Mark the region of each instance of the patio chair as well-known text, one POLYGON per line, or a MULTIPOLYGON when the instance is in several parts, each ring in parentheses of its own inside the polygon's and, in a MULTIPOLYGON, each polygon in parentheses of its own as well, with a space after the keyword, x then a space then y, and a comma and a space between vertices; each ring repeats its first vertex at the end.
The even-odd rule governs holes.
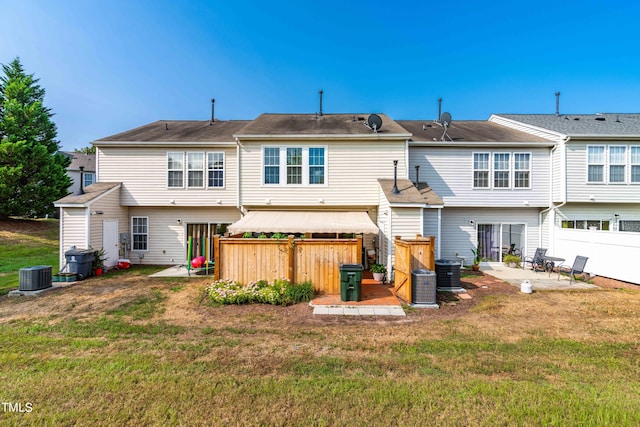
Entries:
POLYGON ((558 280, 560 280, 560 275, 564 273, 565 274, 569 274, 570 278, 570 285, 571 285, 575 275, 582 274, 584 273, 584 269, 587 263, 588 257, 582 256, 576 256, 572 266, 570 268, 568 265, 560 264, 558 267, 558 280))
POLYGON ((526 262, 530 264, 532 269, 537 272, 539 268, 540 269, 544 270, 545 268, 544 256, 545 256, 547 249, 545 248, 537 248, 535 253, 533 257, 524 257, 522 263, 522 267, 524 270, 526 262))

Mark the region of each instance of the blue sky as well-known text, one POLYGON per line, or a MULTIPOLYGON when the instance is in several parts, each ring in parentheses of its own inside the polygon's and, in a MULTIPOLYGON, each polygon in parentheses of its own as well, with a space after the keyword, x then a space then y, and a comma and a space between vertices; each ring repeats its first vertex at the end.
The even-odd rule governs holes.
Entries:
POLYGON ((217 119, 252 119, 262 113, 312 113, 318 110, 318 90, 323 89, 325 113, 383 112, 395 119, 436 119, 438 97, 443 97, 443 109, 457 119, 486 119, 493 113, 554 113, 556 91, 561 91, 561 113, 640 112, 640 32, 640 1, 456 1, 321 1, 157 1, 0 0, 0 64, 19 56, 28 74, 33 72, 47 92, 44 103, 52 109, 62 147, 67 150, 87 146, 94 140, 160 119, 209 119, 211 97, 215 98, 217 119))

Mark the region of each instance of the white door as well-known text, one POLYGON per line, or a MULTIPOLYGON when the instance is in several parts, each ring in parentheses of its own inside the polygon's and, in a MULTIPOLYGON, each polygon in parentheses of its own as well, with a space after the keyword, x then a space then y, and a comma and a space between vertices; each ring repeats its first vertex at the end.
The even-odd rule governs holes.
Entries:
POLYGON ((119 256, 118 239, 118 220, 103 220, 103 247, 105 251, 105 266, 112 267, 116 265, 119 256))

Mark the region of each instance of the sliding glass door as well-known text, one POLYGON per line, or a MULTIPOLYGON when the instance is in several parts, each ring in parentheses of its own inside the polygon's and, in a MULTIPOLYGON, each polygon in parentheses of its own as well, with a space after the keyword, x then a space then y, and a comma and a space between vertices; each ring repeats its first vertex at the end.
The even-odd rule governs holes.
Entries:
POLYGON ((500 223, 496 224, 478 224, 477 233, 478 248, 480 257, 485 261, 502 261, 503 256, 509 254, 521 255, 525 248, 525 234, 526 224, 519 224, 500 223))

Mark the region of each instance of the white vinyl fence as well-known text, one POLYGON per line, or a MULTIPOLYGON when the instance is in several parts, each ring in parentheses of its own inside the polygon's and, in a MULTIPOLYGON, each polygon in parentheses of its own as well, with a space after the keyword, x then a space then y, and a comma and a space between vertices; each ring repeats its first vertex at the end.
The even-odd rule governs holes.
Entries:
POLYGON ((580 255, 589 257, 585 270, 589 273, 633 283, 640 284, 640 233, 630 232, 619 232, 592 230, 582 230, 555 228, 555 245, 552 253, 548 252, 548 254, 561 257, 566 259, 565 264, 572 265, 576 255, 580 255))

